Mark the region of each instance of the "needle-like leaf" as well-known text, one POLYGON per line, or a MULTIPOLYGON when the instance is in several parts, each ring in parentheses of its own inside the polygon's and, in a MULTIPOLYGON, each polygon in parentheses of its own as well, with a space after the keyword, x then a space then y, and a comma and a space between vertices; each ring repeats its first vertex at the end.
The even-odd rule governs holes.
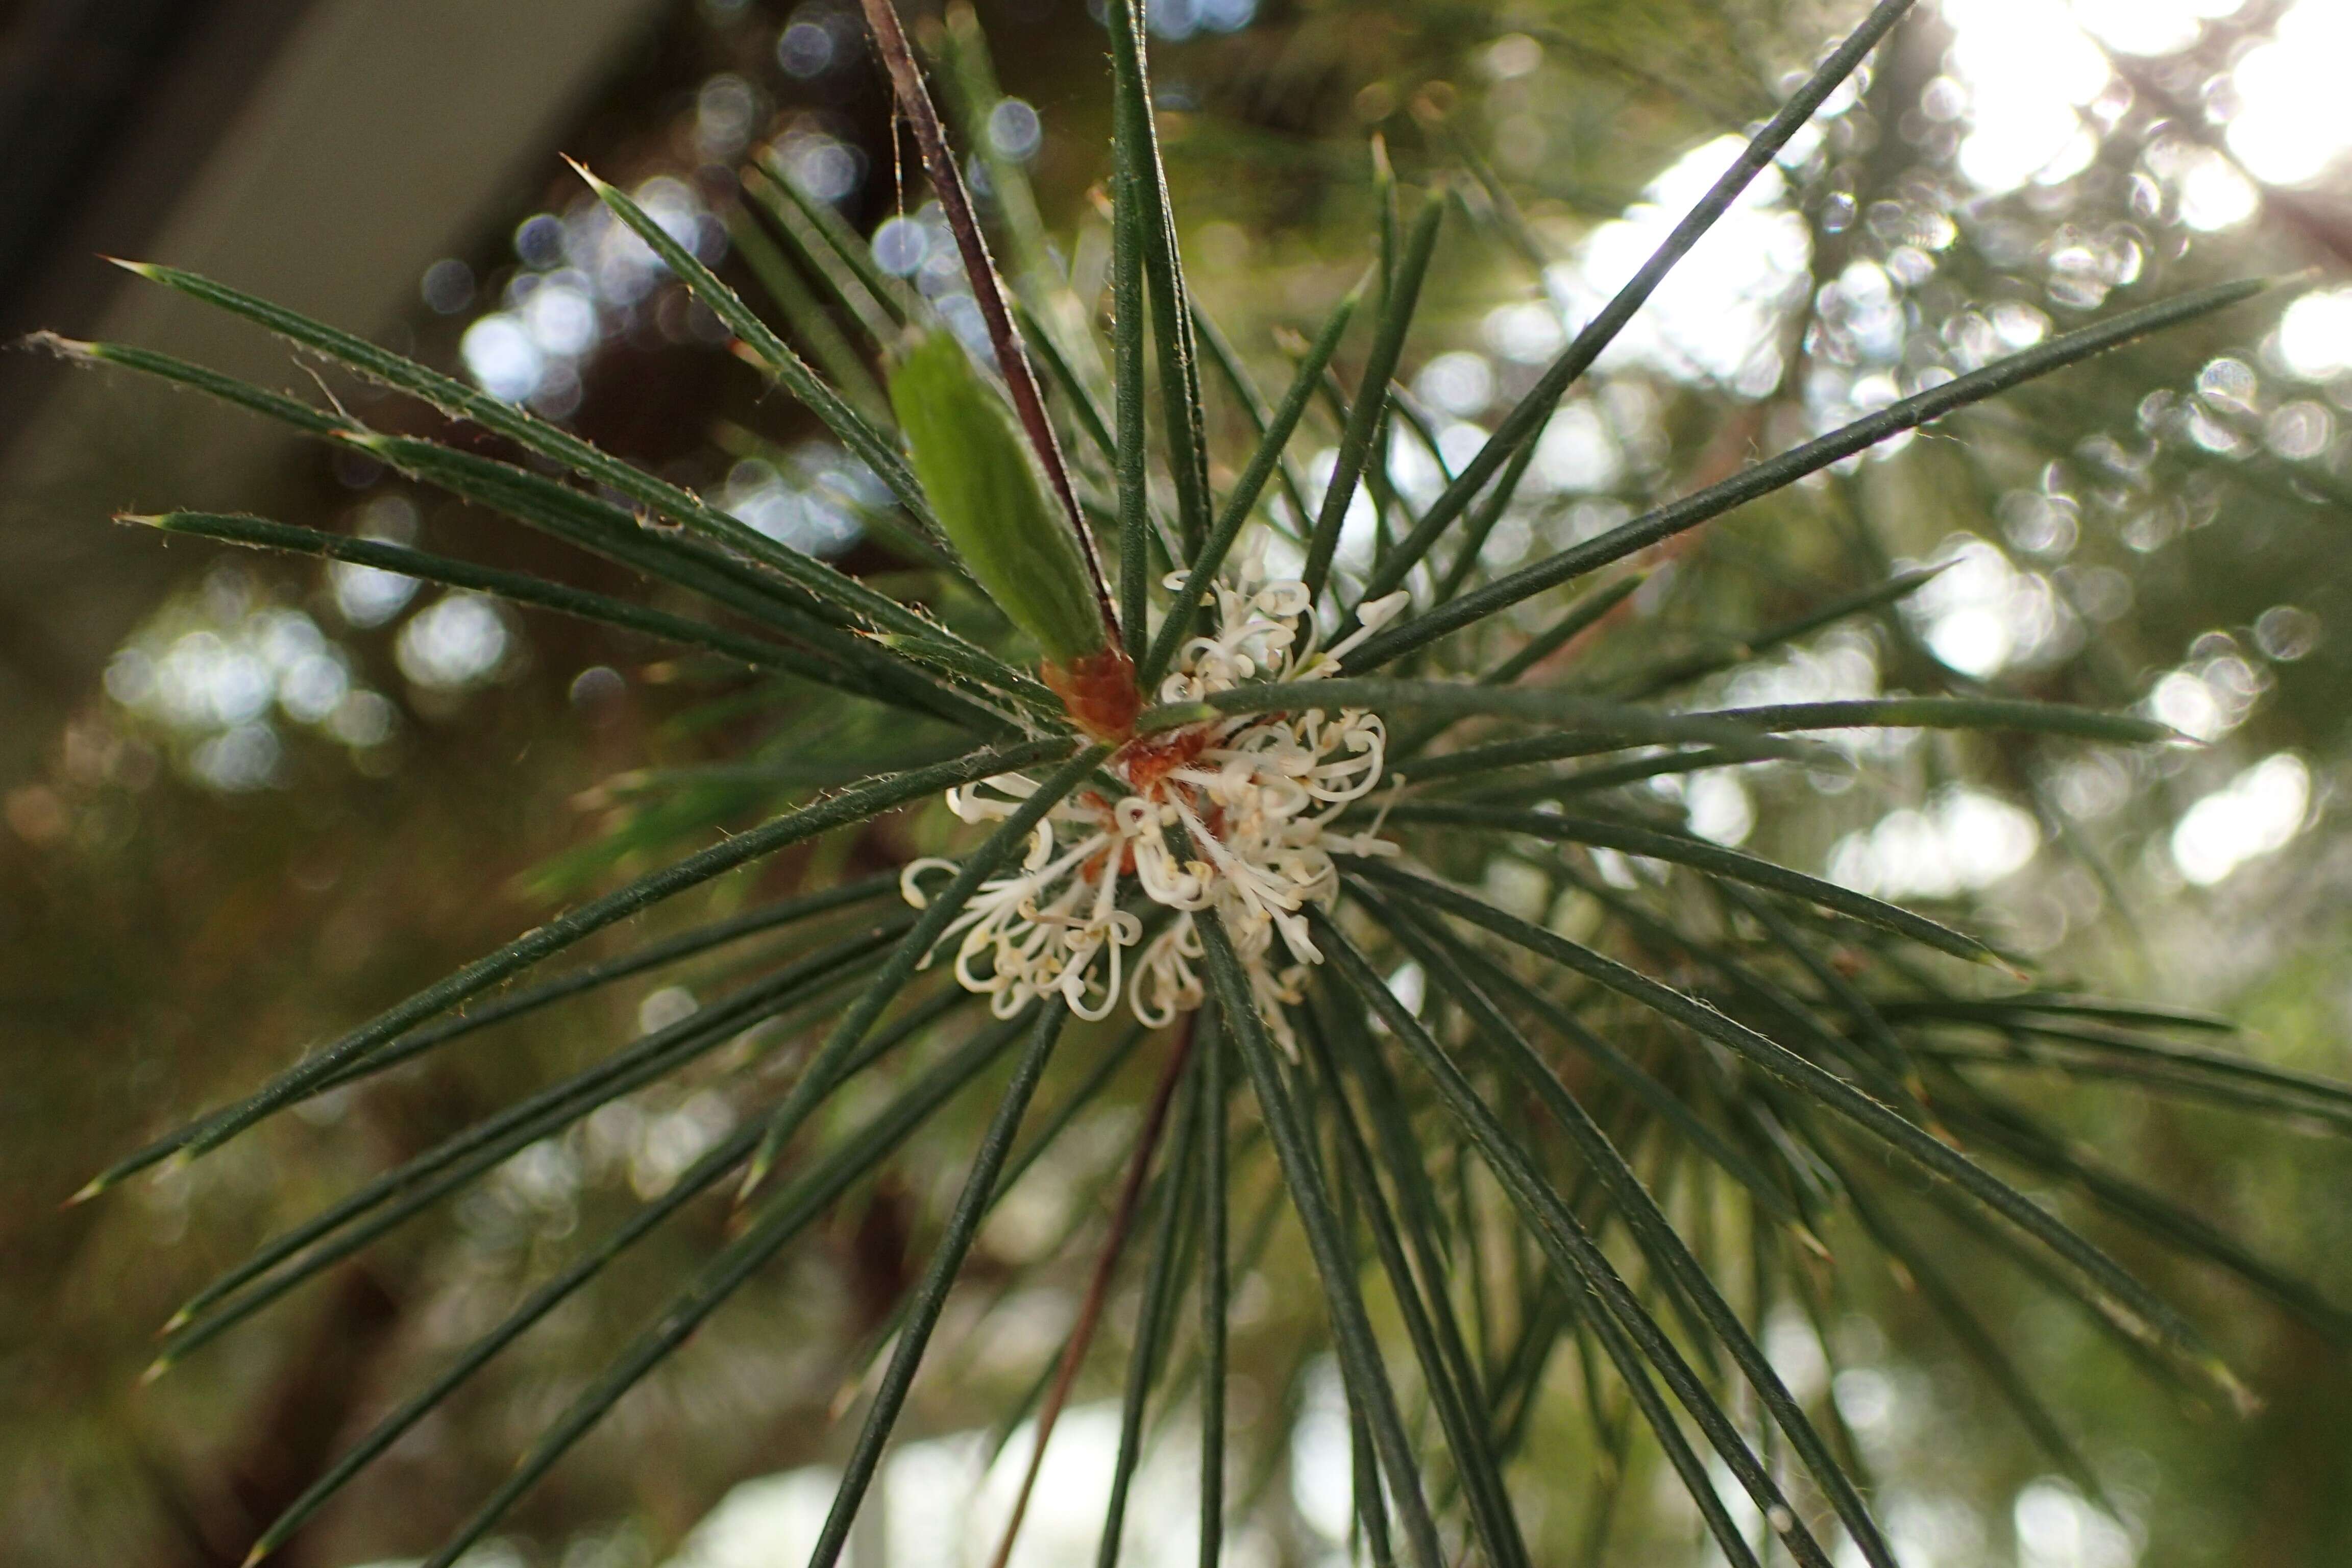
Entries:
POLYGON ((594 194, 734 335, 777 383, 817 416, 850 451, 887 485, 901 505, 925 527, 937 531, 936 520, 906 463, 887 436, 824 381, 725 284, 631 197, 575 161, 571 166, 594 194))
POLYGON ((708 624, 518 573, 486 567, 386 542, 334 534, 247 515, 180 511, 150 517, 124 515, 117 521, 144 524, 168 533, 180 533, 256 548, 354 563, 380 570, 484 594, 700 649, 757 668, 778 671, 822 685, 834 685, 835 672, 827 665, 791 648, 708 624))
POLYGON ((926 301, 904 281, 884 271, 875 260, 869 247, 830 202, 810 192, 793 173, 781 153, 772 147, 751 164, 751 188, 802 259, 822 281, 877 348, 887 348, 905 325, 930 317, 926 301))
POLYGON ((896 1423, 945 1303, 997 1188, 998 1178, 1067 1015, 1058 1004, 1041 1006, 1030 1031, 1030 1040, 975 1155, 955 1210, 918 1288, 892 1357, 859 1434, 810 1563, 812 1568, 830 1568, 839 1558, 850 1529, 896 1423))
MULTIPOLYGON (((1273 1047, 1230 939, 1213 911, 1201 917, 1209 971, 1223 1017, 1228 1020, 1315 1259, 1350 1390, 1365 1403, 1381 1458, 1417 1568, 1444 1568, 1446 1560, 1423 1491, 1419 1468, 1381 1362, 1326 1185, 1279 1070, 1273 1047)), ((1359 1500, 1378 1508, 1378 1489, 1359 1500)))
POLYGON ((1432 908, 1466 919, 1630 998, 1727 1048, 1801 1094, 1866 1131, 1926 1170, 1952 1183, 2051 1249, 2094 1286, 2124 1325, 2150 1342, 2166 1346, 2217 1385, 2236 1395, 2243 1392, 2237 1379, 2179 1314, 2093 1244, 1987 1170, 1816 1065, 1770 1039, 1637 971, 1435 880, 1376 861, 1352 861, 1349 868, 1432 908))
MULTIPOLYGON (((1359 670, 1370 670, 1538 593, 1624 558, 1866 449, 1892 437, 2116 346, 2250 299, 2271 285, 2259 280, 2221 285, 2137 309, 2075 331, 1906 399, 1588 541, 1528 565, 1373 636, 1350 663, 1359 670)), ((1375 584, 1401 576, 1411 542, 1391 555, 1375 584)), ((1475 460, 1454 487, 1457 491, 1481 470, 1475 460)), ((1442 499, 1424 518, 1442 517, 1442 499)))
MULTIPOLYGON (((1310 595, 1320 595, 1338 550, 1343 523, 1381 424, 1389 388, 1416 309, 1446 204, 1433 198, 1425 203, 1384 293, 1381 313, 1356 395, 1343 428, 1336 466, 1321 499, 1300 575, 1310 595)), ((1373 598, 1395 587, 1403 575, 1382 568, 1373 574, 1382 586, 1366 591, 1373 598)))
MULTIPOLYGON (((612 960, 586 966, 541 984, 515 990, 462 1015, 410 1032, 344 1074, 326 1079, 314 1093, 351 1083, 404 1063, 457 1038, 614 982, 803 920, 869 901, 898 890, 898 878, 891 873, 835 886, 810 895, 769 905, 649 944, 612 960)), ((231 1106, 199 1119, 180 1132, 150 1144, 108 1168, 98 1180, 109 1185, 162 1161, 184 1145, 190 1132, 235 1109, 231 1106)))
MULTIPOLYGON (((1914 728, 2043 733, 2114 743, 2148 743, 2179 739, 2168 726, 2140 718, 2061 704, 1969 698, 1895 697, 1696 711, 1664 717, 1657 709, 1626 703, 1618 710, 1627 715, 1650 715, 1645 735, 1620 726, 1607 705, 1581 708, 1582 700, 1570 695, 1531 691, 1513 693, 1514 705, 1432 696, 1427 705, 1460 712, 1499 712, 1529 719, 1540 716, 1547 707, 1565 720, 1584 719, 1578 731, 1475 746, 1414 763, 1411 777, 1421 782, 1453 776, 1486 774, 1496 770, 1615 750, 1644 739, 1709 741, 1743 730, 1756 735, 1854 728, 1914 728), (1678 736, 1665 732, 1675 725, 1690 726, 1678 736), (1712 736, 1696 726, 1722 726, 1712 736)), ((1224 695, 1219 700, 1238 705, 1262 700, 1224 695)), ((1237 689, 1244 692, 1278 690, 1260 686, 1237 689)), ((1344 689, 1355 681, 1321 682, 1344 689)), ((1364 688, 1377 688, 1386 683, 1366 679, 1364 688)), ((1728 755, 1735 748, 1718 744, 1717 751, 1728 755)))
MULTIPOLYGON (((1140 395, 1140 313, 1148 297, 1160 376, 1160 392, 1181 542, 1187 556, 1197 555, 1209 525, 1208 467, 1192 313, 1158 142, 1142 0, 1109 0, 1104 17, 1111 46, 1115 245, 1124 247, 1114 265, 1118 324, 1124 333, 1132 310, 1139 331, 1131 361, 1120 359, 1120 451, 1139 460, 1142 427, 1139 418, 1131 445, 1124 410, 1129 375, 1140 395)), ((1146 629, 1139 618, 1131 628, 1129 642, 1141 647, 1146 629)), ((1122 515, 1127 520, 1128 494, 1122 485, 1122 515)))
POLYGON ((1024 1024, 1032 1033, 1032 1048, 1013 1086, 1020 1092, 1032 1065, 1043 1066, 1035 1043, 1041 1032, 1048 1047, 1055 1036, 1043 1030, 1044 1019, 1024 1019, 1014 1026, 987 1031, 956 1058, 958 1071, 944 1064, 928 1087, 946 1093, 905 1096, 854 1137, 770 1196, 740 1235, 709 1261, 667 1307, 536 1441, 510 1476, 434 1554, 426 1568, 449 1568, 638 1382, 681 1344, 716 1310, 864 1175, 932 1110, 1002 1050, 1024 1024))
POLYGON ((1203 1108, 1201 1081, 1197 1068, 1185 1074, 1185 1104, 1177 1111, 1178 1133, 1160 1182, 1161 1196, 1158 1228, 1141 1293, 1142 1309, 1136 1328, 1121 1403, 1120 1426, 1097 1555, 1097 1568, 1116 1568, 1122 1552, 1127 1504, 1136 1470, 1141 1462, 1147 1406, 1165 1364, 1187 1267, 1184 1255, 1192 1240, 1193 1152, 1203 1108))
POLYGON ((604 1061, 504 1108, 362 1186, 298 1226, 274 1238, 195 1294, 174 1319, 186 1324, 165 1341, 164 1359, 174 1362, 319 1270, 499 1163, 509 1155, 637 1088, 667 1076, 817 991, 861 970, 905 922, 896 919, 872 932, 830 945, 614 1053, 604 1061), (298 1258, 299 1254, 386 1204, 397 1206, 358 1236, 298 1258), (293 1266, 215 1313, 209 1309, 290 1258, 293 1266))
POLYGON ((772 1115, 770 1130, 755 1153, 743 1185, 746 1197, 756 1189, 782 1149, 785 1139, 809 1107, 834 1087, 835 1074, 893 1002, 982 885, 1027 844, 1032 831, 1051 809, 1088 777, 1109 752, 1107 746, 1087 747, 1041 784, 963 862, 946 888, 929 897, 920 916, 832 1031, 791 1095, 772 1115))
POLYGON ((1739 639, 1661 661, 1611 681, 1611 693, 1631 700, 1652 699, 1659 693, 1741 664, 1848 617, 1897 604, 1932 581, 1946 568, 1937 566, 1902 573, 1882 584, 1833 599, 1801 616, 1739 639))
MULTIPOLYGON (((1337 964, 1427 1070, 1482 1156, 1513 1198, 1567 1285, 1591 1292, 1603 1305, 1595 1326, 1608 1325, 1603 1341, 1630 1388, 1648 1387, 1640 1360, 1655 1367, 1762 1512, 1786 1521, 1779 1531, 1794 1556, 1808 1568, 1826 1568, 1828 1560, 1715 1399, 1626 1285, 1571 1209, 1531 1167, 1520 1149, 1408 1009, 1402 1005, 1353 943, 1327 919, 1317 919, 1317 933, 1337 964)), ((1753 1561, 1714 1496, 1711 1479, 1695 1486, 1689 1468, 1683 1478, 1727 1554, 1735 1562, 1753 1561)), ((1644 1409, 1662 1444, 1674 1430, 1673 1417, 1654 1402, 1644 1409)))
POLYGON ((1358 304, 1360 293, 1351 290, 1334 310, 1307 353, 1279 408, 1266 417, 1249 464, 1228 494, 1223 509, 1171 602, 1170 610, 1138 674, 1139 685, 1148 693, 1156 687, 1196 623, 1203 596, 1221 574, 1231 549, 1272 475, 1280 468, 1283 452, 1312 395, 1316 381, 1328 363, 1358 304))
POLYGON ((887 426, 889 416, 887 400, 867 362, 833 318, 823 300, 801 274, 800 267, 749 210, 739 206, 729 211, 726 226, 733 250, 741 257, 786 322, 844 396, 870 423, 887 426))
POLYGON ((1388 809, 1388 821, 1463 826, 1612 849, 1622 853, 1689 866, 1710 876, 1727 878, 1812 902, 1960 958, 1981 963, 2000 963, 1980 941, 1895 905, 1749 855, 1683 834, 1662 832, 1609 820, 1450 801, 1405 801, 1388 809))
POLYGON ((1518 1080, 1536 1094, 1610 1189, 1644 1253, 1677 1282, 1710 1332, 1728 1350, 1781 1430, 1787 1434, 1864 1557, 1877 1568, 1893 1568, 1894 1557, 1859 1496, 1762 1352, 1618 1150, 1472 978, 1385 905, 1381 910, 1389 924, 1469 1016, 1518 1080))
POLYGON ((1399 1226, 1378 1183, 1377 1167, 1345 1096, 1337 1063, 1320 1031, 1310 1026, 1301 1031, 1328 1104, 1339 1158, 1336 1170, 1341 1186, 1352 1194, 1389 1284, 1468 1499, 1473 1523, 1486 1554, 1501 1568, 1525 1568, 1528 1557, 1492 1447, 1490 1432, 1475 1407, 1480 1394, 1450 1307, 1440 1295, 1445 1275, 1432 1272, 1431 1248, 1425 1239, 1420 1247, 1420 1277, 1407 1258, 1399 1226))
POLYGON ((1909 11, 1912 0, 1880 0, 1868 16, 1817 68, 1762 128, 1640 268, 1589 322, 1504 418, 1495 433, 1369 581, 1364 594, 1368 601, 1393 590, 1517 448, 1535 440, 1567 389, 1597 360, 1673 268, 1724 214, 1885 35, 1909 11))
POLYGON ((1926 1249, 1900 1229, 1862 1184, 1842 1171, 1850 1205, 1874 1241, 1898 1263, 1962 1348, 1982 1369, 2035 1441, 2087 1497, 2112 1514, 2117 1511, 2095 1474, 2044 1405, 2026 1373, 2015 1365, 1992 1330, 1984 1324, 1926 1249))
POLYGON ((1200 1053, 1202 1096, 1202 1135, 1201 1143, 1202 1264, 1200 1300, 1202 1447, 1199 1509, 1199 1568, 1221 1568, 1223 1548, 1227 1355, 1230 1296, 1228 1049, 1218 1016, 1211 1009, 1195 1025, 1195 1049, 1200 1053))
POLYGON ((932 636, 950 635, 917 613, 799 551, 781 544, 680 488, 609 455, 534 415, 341 331, 191 272, 144 263, 125 263, 131 271, 207 304, 236 315, 367 378, 419 398, 453 417, 467 419, 567 468, 574 473, 758 562, 804 591, 883 628, 932 636))
MULTIPOLYGON (((1221 328, 1195 301, 1194 310, 1195 335, 1210 363, 1213 364, 1246 418, 1255 440, 1262 444, 1274 426, 1276 409, 1265 398, 1221 328)), ((1303 531, 1313 513, 1306 500, 1304 480, 1286 458, 1276 457, 1274 473, 1280 484, 1289 514, 1287 521, 1276 519, 1276 526, 1296 542, 1303 542, 1303 531)), ((1318 362, 1299 394, 1302 409, 1321 373, 1322 363, 1318 362)), ((1351 306, 1360 296, 1360 287, 1342 299, 1351 306)))
MULTIPOLYGON (((950 763, 882 777, 814 805, 789 812, 557 917, 410 997, 315 1053, 188 1140, 184 1153, 200 1154, 296 1100, 345 1067, 373 1053, 406 1030, 597 931, 677 894, 797 842, 951 787, 1068 753, 1068 740, 1044 740, 971 754, 950 763)), ((99 1181, 80 1195, 92 1195, 106 1184, 99 1181)))
MULTIPOLYGON (((247 1567, 275 1551, 364 1468, 438 1406, 471 1375, 583 1287, 619 1256, 719 1181, 749 1155, 760 1131, 756 1124, 739 1128, 699 1158, 670 1187, 525 1299, 498 1326, 473 1342, 457 1360, 382 1420, 340 1458, 262 1533, 247 1559, 247 1567)), ((1023 1026, 1017 1020, 986 1029, 919 1078, 843 1147, 856 1149, 866 1169, 880 1161, 1006 1047, 1023 1026)), ((872 1044, 866 1059, 870 1061, 970 999, 951 990, 915 1012, 872 1044)), ((860 1170, 855 1160, 844 1162, 853 1178, 860 1170)))
POLYGON ((1760 1208, 1784 1222, 1799 1217, 1787 1196, 1757 1163, 1727 1140, 1725 1133, 1703 1118, 1696 1107, 1577 1018, 1574 1012, 1548 997, 1440 926, 1432 925, 1428 931, 1492 992, 1507 996, 1596 1064, 1685 1140, 1742 1184, 1760 1208))

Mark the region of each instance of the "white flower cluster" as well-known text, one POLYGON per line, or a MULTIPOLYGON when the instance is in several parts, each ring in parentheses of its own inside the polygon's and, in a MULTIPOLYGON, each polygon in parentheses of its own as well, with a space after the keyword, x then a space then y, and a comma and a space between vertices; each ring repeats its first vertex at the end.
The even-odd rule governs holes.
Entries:
MULTIPOLYGON (((1160 1026, 1205 1000, 1198 911, 1215 910, 1239 952, 1264 1018, 1286 1046, 1295 1047, 1279 1004, 1298 1002, 1307 966, 1322 961, 1302 910, 1337 895, 1333 851, 1373 856, 1394 848, 1370 833, 1334 831, 1332 819, 1375 787, 1384 772, 1385 729, 1377 714, 1349 709, 1234 716, 1139 737, 1112 755, 1104 771, 1128 787, 1116 796, 1085 788, 1055 805, 1037 826, 1019 871, 986 880, 945 934, 961 936, 953 972, 967 990, 991 994, 993 1011, 1009 1017, 1037 997, 1057 994, 1078 1016, 1099 1020, 1125 1001, 1141 1023, 1160 1026), (1127 953, 1143 941, 1145 920, 1119 903, 1129 879, 1147 900, 1174 913, 1129 966, 1127 953)), ((1362 629, 1328 650, 1318 650, 1304 584, 1266 578, 1255 549, 1213 592, 1218 631, 1188 640, 1159 692, 1163 702, 1194 701, 1258 678, 1296 682, 1336 675, 1346 654, 1408 602, 1402 591, 1361 608, 1362 629)), ((1034 779, 1013 773, 947 792, 948 805, 965 822, 1004 820, 1038 787, 1034 779)), ((904 896, 919 909, 929 900, 920 879, 956 863, 931 858, 908 864, 901 877, 904 896)))

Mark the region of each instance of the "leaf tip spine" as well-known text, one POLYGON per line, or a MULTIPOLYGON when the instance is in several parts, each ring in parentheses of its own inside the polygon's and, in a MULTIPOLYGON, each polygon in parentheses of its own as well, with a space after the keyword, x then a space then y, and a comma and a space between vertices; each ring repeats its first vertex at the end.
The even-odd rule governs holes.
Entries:
POLYGON ((81 340, 71 339, 51 330, 41 329, 27 333, 16 341, 15 346, 26 352, 41 353, 79 363, 96 362, 105 357, 100 351, 102 345, 81 340))
POLYGON ((2210 1354, 2200 1358, 2200 1368, 2228 1398, 2234 1412, 2242 1419, 2251 1419, 2264 1409, 2264 1401, 2243 1383, 2219 1354, 2210 1354))
POLYGON ((738 1186, 733 1200, 734 1219, 740 1221, 746 1205, 763 1184, 773 1165, 774 1154, 763 1147, 757 1154, 738 1186))

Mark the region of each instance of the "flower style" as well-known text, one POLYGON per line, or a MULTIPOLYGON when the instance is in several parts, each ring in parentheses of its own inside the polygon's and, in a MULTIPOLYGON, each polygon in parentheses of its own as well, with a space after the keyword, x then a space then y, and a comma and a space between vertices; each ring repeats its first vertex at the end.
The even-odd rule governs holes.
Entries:
MULTIPOLYGON (((1037 997, 1057 994, 1079 1017, 1103 1019, 1125 1001, 1140 1023, 1160 1027, 1204 1001, 1197 912, 1213 909, 1225 924, 1270 1030, 1296 1050, 1281 1004, 1300 1002, 1307 966, 1322 962, 1302 911, 1310 901, 1329 904, 1338 890, 1332 853, 1392 854, 1377 832, 1337 832, 1333 820, 1376 787, 1384 772, 1385 728, 1379 715, 1357 708, 1223 718, 1137 738, 1110 756, 1103 772, 1125 791, 1080 790, 1038 822, 1019 871, 985 881, 945 934, 961 936, 953 973, 966 989, 991 994, 992 1010, 1009 1017, 1037 997)), ((1293 682, 1331 677, 1356 644, 1391 618, 1409 600, 1402 591, 1361 607, 1361 629, 1328 650, 1318 650, 1305 584, 1265 575, 1262 535, 1208 598, 1218 629, 1186 642, 1159 692, 1162 702, 1193 701, 1260 678, 1293 682)), ((1038 785, 1025 774, 1009 773, 947 792, 948 806, 968 823, 1008 818, 1038 785)), ((917 908, 928 902, 922 876, 955 864, 934 857, 908 865, 901 890, 917 908)))

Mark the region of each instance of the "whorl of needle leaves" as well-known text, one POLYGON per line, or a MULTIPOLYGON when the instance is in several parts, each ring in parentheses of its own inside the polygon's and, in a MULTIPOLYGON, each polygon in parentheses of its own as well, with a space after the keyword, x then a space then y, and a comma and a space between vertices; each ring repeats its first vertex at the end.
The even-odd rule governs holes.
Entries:
MULTIPOLYGON (((1349 806, 1348 831, 1391 836, 1411 855, 1344 859, 1309 919, 1326 962, 1270 1001, 1204 910, 1183 952, 1203 985, 1196 1037, 1126 1030, 1115 1045, 1055 1053, 1060 1007, 1033 1005, 992 1022, 932 952, 971 900, 1003 881, 1065 801, 1099 786, 1118 725, 1087 742, 1029 672, 1033 641, 1051 665, 1107 649, 1113 607, 1024 428, 920 297, 780 160, 747 168, 739 255, 769 298, 758 310, 642 210, 592 175, 591 189, 733 335, 738 351, 877 475, 889 498, 867 520, 908 574, 856 577, 530 411, 347 332, 204 277, 135 267, 145 277, 474 428, 463 443, 393 435, 331 409, 131 345, 43 340, 45 347, 231 403, 607 560, 664 591, 661 606, 266 519, 183 511, 147 520, 173 534, 353 562, 597 622, 761 683, 726 699, 772 718, 751 754, 690 777, 711 792, 702 813, 651 812, 620 828, 611 860, 671 853, 699 829, 719 840, 552 916, 520 937, 307 1054, 257 1090, 156 1139, 95 1178, 84 1195, 566 998, 748 942, 777 944, 700 975, 702 1006, 472 1124, 264 1244, 169 1325, 160 1369, 536 1144, 746 1042, 790 1080, 744 1077, 745 1120, 622 1224, 582 1247, 501 1321, 333 1462, 254 1545, 285 1542, 367 1464, 683 1207, 751 1167, 730 1235, 581 1391, 430 1563, 447 1568, 708 1319, 962 1096, 986 1096, 989 1114, 929 1261, 870 1348, 889 1350, 814 1568, 830 1568, 987 1215, 1051 1151, 1057 1180, 1090 1189, 1061 1134, 1108 1094, 1131 1056, 1157 1050, 1177 1092, 1110 1168, 1133 1171, 1151 1216, 1108 1513, 1109 1562, 1150 1423, 1198 1390, 1201 1563, 1218 1563, 1228 1524, 1231 1285, 1280 1238, 1301 1235, 1357 1431, 1355 1500, 1368 1549, 1425 1568, 1476 1555, 1498 1568, 1528 1568, 1512 1468, 1527 1460, 1546 1370, 1572 1356, 1601 1436, 1580 1469, 1606 1496, 1644 1430, 1734 1568, 1759 1552, 1717 1488, 1735 1485, 1805 1568, 1828 1568, 1839 1531, 1870 1568, 1895 1568, 1834 1409, 1783 1386, 1752 1326, 1776 1307, 1821 1317, 1812 1269, 1832 1231, 1896 1263, 2050 1458, 2097 1500, 2100 1482, 1938 1258, 1962 1236, 2042 1283, 2158 1374, 2244 1397, 2197 1331, 2081 1227, 2081 1215, 2209 1265, 2333 1335, 2347 1315, 2229 1235, 2090 1160, 1995 1075, 2021 1065, 2352 1131, 2352 1089, 2185 1040, 2215 1020, 2014 986, 2006 956, 1940 921, 1697 837, 1629 785, 1738 763, 1824 764, 1823 730, 1999 731, 2013 744, 2149 743, 2168 738, 2146 721, 1970 689, 1710 710, 1692 685, 1846 616, 1878 613, 1924 579, 1878 565, 1780 624, 1633 657, 1577 685, 1545 672, 1607 637, 1641 578, 1601 579, 1529 634, 1502 615, 1901 433, 2247 296, 2229 285, 2119 310, 1526 563, 1489 563, 1485 549, 1561 397, 1911 1, 1878 0, 1426 508, 1414 512, 1377 436, 1437 253, 1440 200, 1411 220, 1385 170, 1383 264, 1367 291, 1371 334, 1351 388, 1333 373, 1355 294, 1267 396, 1187 288, 1160 161, 1139 0, 1108 0, 1114 304, 1108 332, 1053 267, 1024 265, 1017 313, 1073 449, 1089 457, 1084 505, 1114 515, 1118 616, 1155 695, 1255 530, 1289 528, 1316 601, 1300 607, 1348 647, 1357 610, 1412 605, 1351 647, 1341 679, 1266 680, 1147 714, 1137 752, 1188 766, 1185 738, 1244 715, 1360 704, 1390 721, 1389 782, 1349 806), (548 959, 816 835, 862 828, 981 780, 1016 781, 1014 802, 919 913, 880 907, 896 878, 813 886, 490 996, 548 959), (1294 469, 1290 447, 1328 402, 1341 467, 1318 508, 1294 469), (1212 464, 1202 354, 1221 377, 1252 438, 1212 464), (1385 547, 1368 572, 1338 551, 1360 492, 1383 521, 1385 547), (1525 909, 1583 911, 1575 926, 1526 917, 1475 889, 1526 883, 1525 909), (1150 587, 1166 568, 1182 584, 1147 647, 1150 587), (1262 1224, 1230 1225, 1236 1193, 1272 1194, 1262 1224), (1718 1274, 1742 1272, 1752 1310, 1735 1310, 1718 1274)), ((1002 102, 975 24, 950 16, 940 85, 967 146, 1002 102)), ((1051 258, 1024 173, 1009 158, 989 164, 1012 255, 1051 258)), ((951 173, 945 131, 882 0, 900 106, 923 130, 927 160, 951 173)), ((1095 1260, 1099 1279, 1121 1269, 1124 1220, 1095 1260)), ((1501 206, 1465 204, 1473 221, 1507 225, 1501 206)))

